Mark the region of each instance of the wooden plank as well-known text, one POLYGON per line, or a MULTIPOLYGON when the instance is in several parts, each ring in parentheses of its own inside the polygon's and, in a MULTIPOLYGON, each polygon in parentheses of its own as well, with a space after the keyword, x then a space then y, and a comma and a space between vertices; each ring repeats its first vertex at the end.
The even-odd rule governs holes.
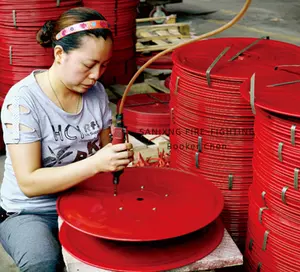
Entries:
POLYGON ((113 92, 111 89, 107 88, 106 87, 106 92, 108 96, 109 101, 116 101, 114 100, 119 99, 119 95, 113 92))
POLYGON ((139 48, 143 48, 144 46, 139 40, 136 44, 136 47, 139 48))
POLYGON ((176 23, 176 20, 177 16, 173 14, 174 15, 164 16, 156 17, 140 18, 136 19, 136 23, 152 22, 155 21, 165 19, 164 24, 172 24, 176 23))
MULTIPOLYGON (((165 30, 160 30, 155 32, 160 36, 165 36, 170 34, 170 32, 165 30)), ((172 37, 172 36, 169 38, 167 38, 168 41, 172 43, 178 43, 182 41, 176 37, 172 37)))
POLYGON ((148 42, 156 40, 163 40, 175 38, 185 39, 190 38, 190 35, 183 35, 181 34, 177 31, 180 34, 170 34, 170 33, 167 35, 153 36, 145 38, 138 38, 138 41, 136 45, 140 47, 144 47, 145 46, 141 43, 148 42))
POLYGON ((183 25, 185 24, 179 26, 179 32, 184 35, 189 35, 190 33, 190 25, 188 24, 183 25))
MULTIPOLYGON (((137 83, 133 84, 129 92, 128 91, 128 95, 138 94, 145 93, 156 93, 156 90, 154 89, 148 84, 144 82, 142 83, 137 83)), ((117 94, 118 94, 122 97, 126 88, 126 86, 125 85, 115 84, 117 85, 112 85, 111 84, 110 89, 117 94)))
MULTIPOLYGON (((177 44, 170 44, 172 43, 165 45, 159 45, 145 46, 142 48, 138 48, 137 47, 136 52, 147 52, 158 51, 162 51, 166 49, 168 49, 176 45, 177 44)), ((180 44, 179 42, 178 44, 180 44)))
POLYGON ((152 87, 165 93, 170 93, 170 90, 169 89, 165 87, 164 82, 164 80, 160 80, 157 78, 149 78, 151 79, 147 79, 144 81, 152 87))
POLYGON ((170 34, 175 36, 178 35, 182 35, 184 37, 191 37, 191 35, 190 34, 184 35, 181 34, 178 28, 171 28, 167 30, 169 31, 167 32, 172 33, 170 34))
POLYGON ((137 37, 136 52, 144 52, 161 51, 169 48, 184 42, 191 39, 190 29, 190 25, 187 23, 177 23, 173 24, 165 24, 159 25, 143 26, 137 27, 136 35, 137 37), (149 44, 151 42, 154 44, 149 44))
MULTIPOLYGON (((168 46, 170 44, 167 42, 159 39, 153 40, 151 38, 152 42, 153 42, 157 44, 158 45, 164 46, 168 46)), ((140 31, 139 34, 141 37, 152 38, 154 35, 151 33, 147 31, 140 31)), ((156 35, 157 37, 157 34, 156 35)))
POLYGON ((148 31, 154 31, 166 29, 175 28, 179 28, 180 32, 182 31, 182 34, 186 35, 189 33, 185 32, 190 29, 190 24, 188 23, 176 23, 174 24, 165 24, 155 25, 137 26, 136 28, 137 32, 141 30, 148 31))

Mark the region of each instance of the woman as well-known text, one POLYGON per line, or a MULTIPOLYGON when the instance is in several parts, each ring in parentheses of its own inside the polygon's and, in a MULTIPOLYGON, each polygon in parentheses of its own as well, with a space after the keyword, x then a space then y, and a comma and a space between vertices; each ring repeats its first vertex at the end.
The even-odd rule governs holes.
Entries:
POLYGON ((133 159, 132 144, 120 144, 112 146, 110 141, 111 112, 108 106, 108 100, 105 90, 98 80, 104 72, 112 56, 112 34, 104 17, 95 11, 87 8, 76 8, 63 13, 56 22, 48 21, 37 34, 37 40, 44 47, 50 46, 54 47, 54 62, 49 70, 36 70, 12 87, 5 98, 1 114, 2 124, 7 151, 4 178, 1 190, 1 205, 7 217, 0 225, 0 241, 22 271, 60 271, 63 265, 57 234, 58 230, 56 207, 56 198, 59 193, 74 186, 100 172, 116 171, 124 169, 133 159))

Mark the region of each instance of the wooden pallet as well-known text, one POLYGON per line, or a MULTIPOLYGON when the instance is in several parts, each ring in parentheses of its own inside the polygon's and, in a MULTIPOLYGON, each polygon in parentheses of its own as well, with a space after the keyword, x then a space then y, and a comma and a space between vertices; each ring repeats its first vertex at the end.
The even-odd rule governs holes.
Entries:
POLYGON ((167 16, 156 17, 140 18, 136 19, 136 23, 138 24, 139 23, 151 22, 159 20, 164 20, 163 24, 171 24, 176 23, 176 18, 178 17, 174 14, 167 16))
MULTIPOLYGON (((144 158, 151 157, 158 157, 158 151, 163 151, 164 149, 167 153, 169 150, 169 137, 166 135, 139 134, 135 133, 129 133, 129 142, 133 144, 133 149, 135 153, 134 157, 136 162, 139 152, 144 158)), ((142 83, 138 83, 133 85, 128 95, 138 94, 145 93, 153 93, 162 92, 169 93, 169 89, 165 88, 162 81, 161 81, 156 78, 151 78, 142 83)), ((117 102, 121 99, 126 87, 127 86, 121 85, 113 85, 106 89, 110 102, 110 107, 112 111, 113 124, 115 124, 115 117, 117 109, 117 102)))
POLYGON ((142 52, 161 51, 169 48, 176 45, 192 39, 190 32, 190 24, 186 23, 175 23, 173 24, 149 25, 141 26, 137 26, 136 37, 137 35, 136 52, 142 52))

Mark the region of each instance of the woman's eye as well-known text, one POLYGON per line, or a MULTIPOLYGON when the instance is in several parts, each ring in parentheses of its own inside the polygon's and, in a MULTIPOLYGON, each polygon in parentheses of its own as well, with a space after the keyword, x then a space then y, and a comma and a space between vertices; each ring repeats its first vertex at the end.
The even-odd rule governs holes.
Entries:
POLYGON ((91 66, 84 64, 85 67, 89 69, 90 69, 94 66, 91 66))

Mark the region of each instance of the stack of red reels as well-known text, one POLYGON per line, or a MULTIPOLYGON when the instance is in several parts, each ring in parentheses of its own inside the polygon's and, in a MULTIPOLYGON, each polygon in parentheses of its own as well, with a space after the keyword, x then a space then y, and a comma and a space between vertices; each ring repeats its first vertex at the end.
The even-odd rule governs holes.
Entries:
POLYGON ((252 164, 254 132, 253 132, 254 118, 251 111, 251 107, 242 98, 239 91, 241 84, 255 71, 280 64, 293 63, 300 58, 300 52, 297 46, 277 41, 267 40, 257 41, 253 38, 217 38, 193 43, 178 49, 173 53, 174 68, 172 72, 170 85, 171 97, 170 103, 171 113, 171 131, 170 136, 171 158, 171 166, 202 174, 223 191, 225 198, 225 208, 223 214, 224 223, 235 240, 240 246, 244 245, 247 227, 248 207, 248 189, 252 182, 252 164), (223 55, 213 67, 213 64, 222 51, 223 55), (232 61, 230 59, 236 56, 232 61))
MULTIPOLYGON (((169 105, 169 101, 170 95, 166 93, 148 93, 146 94, 137 94, 128 96, 126 99, 123 110, 124 118, 124 123, 128 131, 137 133, 142 134, 155 134, 157 135, 166 134, 169 132, 170 120, 169 105)), ((120 100, 116 109, 119 110, 120 100)))
POLYGON ((91 8, 96 10, 102 14, 110 24, 112 29, 114 40, 114 48, 113 57, 106 71, 101 79, 102 83, 106 85, 117 84, 128 84, 128 83, 137 70, 135 55, 136 33, 136 27, 137 7, 139 3, 139 0, 84 0, 83 2, 85 7, 91 8))
MULTIPOLYGON (((172 57, 172 53, 169 53, 159 58, 150 64, 147 68, 147 69, 164 70, 172 70, 173 66, 172 57)), ((136 61, 137 65, 141 67, 142 66, 148 61, 159 53, 155 52, 152 52, 150 53, 137 53, 136 56, 136 61)))
POLYGON ((174 169, 149 167, 134 167, 125 169, 120 179, 117 196, 113 195, 112 173, 101 173, 87 180, 76 187, 60 196, 57 203, 57 209, 60 216, 64 221, 60 230, 60 240, 63 247, 78 259, 90 265, 111 271, 164 271, 184 266, 201 259, 214 250, 222 240, 224 232, 224 226, 218 218, 224 205, 224 200, 221 192, 212 184, 199 176, 174 169), (182 186, 183 181, 187 186, 182 186))
POLYGON ((56 20, 59 15, 65 11, 81 4, 81 0, 72 0, 62 1, 58 7, 56 1, 50 0, 45 0, 41 1, 31 0, 25 4, 20 1, 16 1, 0 0, 0 24, 1 28, 0 37, 0 63, 1 61, 0 85, 1 97, 5 96, 10 87, 20 80, 25 77, 35 69, 45 69, 52 65, 53 59, 52 49, 43 49, 36 41, 36 33, 43 25, 48 20, 56 20))
MULTIPOLYGON (((11 87, 29 74, 35 69, 45 69, 52 65, 53 59, 53 54, 51 49, 44 49, 36 42, 36 32, 42 27, 46 20, 53 20, 57 19, 58 15, 71 8, 82 5, 80 0, 72 0, 60 1, 59 6, 55 0, 29 0, 25 3, 19 0, 0 0, 0 64, 0 106, 2 106, 3 100, 11 87)), ((3 140, 1 137, 0 146, 3 146, 3 140)))
MULTIPOLYGON (((255 103, 253 103, 255 111, 255 133, 253 165, 253 181, 249 193, 249 215, 246 254, 248 271, 256 271, 260 266, 260 271, 275 272, 283 272, 288 271, 295 272, 299 271, 300 263, 299 257, 300 251, 300 204, 299 175, 300 137, 298 131, 300 126, 299 93, 299 83, 300 69, 293 65, 284 65, 275 70, 268 70, 255 75, 252 91, 255 103)), ((250 79, 241 86, 241 93, 246 100, 251 101, 249 96, 250 88, 250 79)))

